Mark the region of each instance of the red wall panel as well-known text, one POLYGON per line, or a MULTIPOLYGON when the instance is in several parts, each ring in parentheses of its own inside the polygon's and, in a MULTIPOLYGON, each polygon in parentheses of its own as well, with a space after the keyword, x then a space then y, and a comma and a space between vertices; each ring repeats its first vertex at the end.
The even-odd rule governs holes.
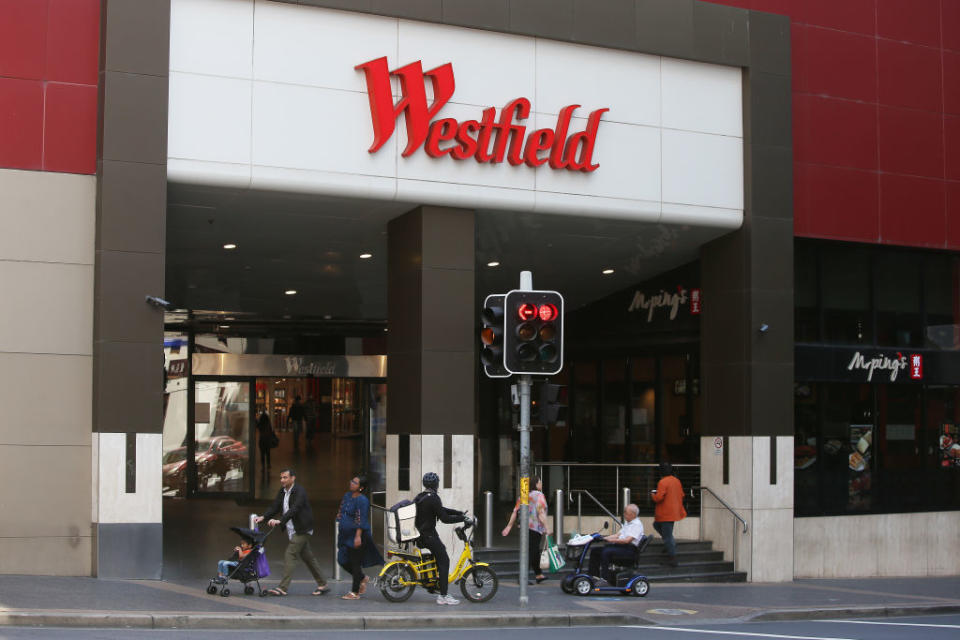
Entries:
POLYGON ((946 182, 946 207, 947 229, 947 242, 949 247, 960 247, 960 182, 946 182))
POLYGON ((97 116, 97 105, 98 95, 97 86, 51 83, 47 85, 44 125, 44 151, 43 168, 48 171, 56 171, 92 174, 96 172, 96 157, 88 151, 96 148, 97 116))
POLYGON ((92 85, 96 85, 98 80, 99 22, 100 5, 99 0, 49 0, 49 10, 46 58, 46 80, 92 85))
POLYGON ((875 105, 845 100, 807 95, 801 95, 794 98, 794 156, 796 160, 802 162, 869 169, 877 169, 877 118, 875 105))
POLYGON ((877 36, 899 41, 903 41, 935 47, 940 47, 940 0, 877 0, 877 36))
POLYGON ((824 166, 798 164, 795 174, 801 191, 799 195, 803 202, 801 210, 795 209, 795 215, 805 222, 816 221, 816 237, 842 240, 867 242, 874 241, 879 234, 878 195, 878 176, 876 172, 824 166))
POLYGON ((942 110, 942 96, 941 55, 940 51, 932 48, 883 40, 878 40, 879 99, 882 104, 935 111, 942 110))
POLYGON ((876 39, 867 36, 817 27, 808 27, 806 34, 805 52, 806 60, 799 63, 804 67, 806 76, 806 91, 813 94, 847 98, 875 103, 877 99, 877 84, 876 39))
POLYGON ((881 106, 879 110, 879 167, 881 171, 931 177, 943 178, 944 166, 944 155, 943 148, 944 136, 942 115, 937 113, 881 106))
POLYGON ((945 116, 944 121, 944 145, 946 150, 945 159, 945 177, 949 180, 953 180, 960 181, 960 117, 949 116, 945 116))
MULTIPOLYGON (((955 249, 960 250, 960 0, 786 0, 779 8, 765 9, 791 17, 794 156, 794 196, 795 234, 804 236, 955 249)), ((760 10, 763 0, 709 1, 760 10)))
POLYGON ((0 0, 0 76, 11 78, 43 80, 45 56, 47 9, 47 0, 0 0))
POLYGON ((96 138, 100 0, 0 0, 0 168, 29 169, 91 174, 96 172, 96 138))
POLYGON ((42 165, 43 123, 43 81, 0 77, 0 166, 24 169, 40 169, 42 165))
POLYGON ((884 243, 931 247, 943 247, 946 239, 945 192, 944 181, 917 177, 887 174, 880 174, 880 241, 884 243))

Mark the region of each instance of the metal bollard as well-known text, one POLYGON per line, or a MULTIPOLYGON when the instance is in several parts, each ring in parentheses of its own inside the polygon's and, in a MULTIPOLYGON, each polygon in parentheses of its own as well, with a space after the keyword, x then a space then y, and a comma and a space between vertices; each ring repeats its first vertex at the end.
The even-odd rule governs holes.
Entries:
POLYGON ((631 489, 626 486, 622 488, 622 498, 624 511, 627 505, 631 504, 631 489))
POLYGON ((339 522, 335 520, 334 525, 333 563, 333 576, 335 581, 341 581, 341 569, 338 560, 338 552, 339 530, 339 522))
POLYGON ((256 513, 250 513, 248 520, 248 528, 252 530, 257 530, 257 526, 255 522, 257 515, 256 513))
POLYGON ((493 542, 493 493, 490 491, 484 491, 484 537, 487 548, 491 548, 494 546, 493 542))
POLYGON ((563 535, 564 511, 564 494, 562 489, 557 489, 555 493, 555 511, 554 538, 557 545, 562 548, 566 546, 563 535))

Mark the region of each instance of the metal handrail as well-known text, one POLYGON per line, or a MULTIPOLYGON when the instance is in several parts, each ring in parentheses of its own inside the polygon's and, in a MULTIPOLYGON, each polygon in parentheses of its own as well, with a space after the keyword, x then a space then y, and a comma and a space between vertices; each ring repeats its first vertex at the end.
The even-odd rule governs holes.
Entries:
POLYGON ((581 504, 580 495, 586 495, 602 510, 613 519, 622 527, 624 522, 611 512, 594 496, 587 490, 583 489, 573 489, 568 493, 570 501, 572 501, 574 492, 578 495, 577 503, 578 507, 578 533, 583 533, 581 529, 581 504))
MULTIPOLYGON (((737 567, 737 531, 736 522, 740 521, 743 526, 743 535, 747 533, 748 528, 747 521, 742 517, 710 488, 705 486, 694 486, 690 488, 690 497, 694 498, 694 491, 698 490, 707 492, 732 514, 735 519, 731 541, 732 545, 732 559, 735 571, 737 567)), ((699 537, 702 542, 704 537, 703 532, 704 523, 703 510, 703 501, 701 497, 700 504, 700 514, 699 523, 700 533, 699 537)))
MULTIPOLYGON (((695 486, 690 488, 690 495, 693 499, 695 490, 707 491, 738 520, 743 524, 743 533, 746 534, 748 529, 747 521, 742 517, 713 491, 709 487, 703 486, 695 486)), ((701 514, 702 512, 702 500, 701 502, 701 514)), ((702 521, 702 515, 701 517, 701 523, 702 521)))

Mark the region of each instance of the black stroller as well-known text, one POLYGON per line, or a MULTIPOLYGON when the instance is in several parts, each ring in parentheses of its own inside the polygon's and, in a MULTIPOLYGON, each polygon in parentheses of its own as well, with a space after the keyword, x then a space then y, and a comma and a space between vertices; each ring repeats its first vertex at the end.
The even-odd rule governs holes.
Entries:
POLYGON ((253 545, 252 549, 225 578, 215 578, 210 580, 206 589, 207 593, 213 595, 219 593, 223 597, 228 597, 232 593, 228 587, 229 580, 237 580, 243 584, 245 595, 252 595, 256 592, 262 597, 266 595, 260 584, 259 580, 268 576, 270 572, 263 544, 272 529, 264 533, 257 530, 238 527, 230 527, 230 530, 253 545), (251 583, 256 583, 256 590, 251 583))

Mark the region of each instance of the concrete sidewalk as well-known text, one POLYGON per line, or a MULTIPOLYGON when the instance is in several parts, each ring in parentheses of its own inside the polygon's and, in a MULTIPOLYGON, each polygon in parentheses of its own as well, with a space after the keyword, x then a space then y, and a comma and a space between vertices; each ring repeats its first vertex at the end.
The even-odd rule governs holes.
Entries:
MULTIPOLYGON (((480 606, 464 601, 454 608, 435 605, 433 596, 420 589, 403 605, 386 602, 375 587, 360 601, 344 601, 337 597, 349 590, 349 582, 333 583, 330 595, 311 597, 312 583, 295 580, 289 596, 281 598, 234 595, 227 598, 205 594, 206 581, 114 581, 83 578, 0 576, 0 626, 35 626, 226 629, 340 629, 555 626, 730 622, 752 620, 812 619, 960 613, 960 576, 931 578, 882 578, 851 580, 807 580, 784 584, 653 584, 647 598, 563 595, 556 579, 529 588, 529 607, 519 608, 517 583, 502 583, 494 599, 480 606)), ((451 593, 460 598, 459 587, 451 585, 451 593)))

